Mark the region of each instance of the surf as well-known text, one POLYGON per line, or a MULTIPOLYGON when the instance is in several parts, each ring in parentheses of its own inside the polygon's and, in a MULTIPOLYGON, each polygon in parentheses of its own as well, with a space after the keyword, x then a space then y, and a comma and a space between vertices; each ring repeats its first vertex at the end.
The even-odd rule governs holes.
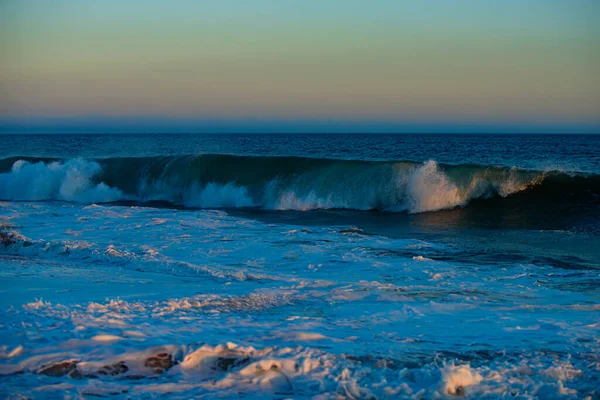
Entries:
POLYGON ((12 201, 64 201, 87 204, 126 201, 141 202, 160 202, 190 208, 258 208, 270 210, 297 210, 342 209, 418 213, 465 207, 476 201, 495 200, 495 206, 504 199, 510 199, 511 206, 523 207, 530 203, 561 203, 577 201, 597 206, 600 199, 600 175, 577 172, 525 170, 513 167, 468 164, 458 165, 442 164, 432 160, 421 162, 407 160, 389 161, 375 161, 293 157, 239 156, 218 154, 199 155, 84 159, 13 157, 0 160, 0 199, 12 201))

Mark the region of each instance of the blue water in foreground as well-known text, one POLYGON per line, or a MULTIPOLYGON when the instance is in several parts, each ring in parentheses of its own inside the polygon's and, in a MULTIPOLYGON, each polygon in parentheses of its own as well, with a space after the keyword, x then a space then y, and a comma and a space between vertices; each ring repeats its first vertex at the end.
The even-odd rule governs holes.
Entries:
POLYGON ((473 135, 154 135, 0 135, 0 395, 10 398, 73 398, 101 396, 120 398, 295 398, 340 399, 445 398, 600 398, 600 136, 473 135))

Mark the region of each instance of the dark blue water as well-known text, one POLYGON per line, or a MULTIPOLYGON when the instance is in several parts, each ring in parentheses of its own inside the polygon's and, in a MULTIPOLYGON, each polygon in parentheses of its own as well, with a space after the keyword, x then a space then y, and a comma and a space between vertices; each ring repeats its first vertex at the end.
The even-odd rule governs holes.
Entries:
POLYGON ((499 253, 496 258, 508 257, 528 262, 537 262, 545 257, 555 264, 575 268, 600 266, 600 163, 600 136, 585 135, 182 135, 0 135, 0 200, 56 200, 88 204, 102 202, 117 204, 200 209, 220 208, 241 216, 273 222, 327 225, 343 223, 360 227, 367 232, 399 237, 431 239, 455 244, 467 252, 456 257, 477 259, 494 258, 479 245, 484 240, 499 253))
POLYGON ((420 161, 435 160, 442 163, 515 166, 522 168, 540 170, 555 169, 569 171, 600 172, 600 135, 439 135, 417 134, 388 135, 382 134, 323 135, 253 134, 249 135, 163 134, 134 135, 0 135, 0 157, 25 156, 72 158, 123 157, 217 153, 241 155, 294 156, 367 160, 407 160, 420 161))
POLYGON ((36 398, 79 396, 222 398, 436 398, 465 394, 469 398, 596 398, 598 394, 598 316, 600 292, 600 136, 473 135, 0 135, 0 396, 36 398))

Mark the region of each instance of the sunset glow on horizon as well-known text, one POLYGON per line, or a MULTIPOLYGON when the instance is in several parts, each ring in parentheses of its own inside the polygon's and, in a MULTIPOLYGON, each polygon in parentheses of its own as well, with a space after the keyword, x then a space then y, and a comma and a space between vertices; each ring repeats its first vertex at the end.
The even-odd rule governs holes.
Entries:
POLYGON ((227 1, 175 2, 62 1, 51 2, 7 1, 0 3, 0 118, 115 117, 236 120, 248 118, 279 120, 389 121, 402 123, 513 124, 582 124, 600 126, 600 30, 595 23, 600 15, 600 3, 593 1, 543 1, 371 2, 349 1, 341 2, 259 1, 245 4, 227 1))

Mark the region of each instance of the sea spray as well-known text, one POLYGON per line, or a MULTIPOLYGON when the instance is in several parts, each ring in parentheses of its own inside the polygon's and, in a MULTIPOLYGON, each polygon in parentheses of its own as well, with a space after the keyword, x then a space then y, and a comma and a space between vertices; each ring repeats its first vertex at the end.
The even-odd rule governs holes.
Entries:
POLYGON ((494 166, 462 165, 443 165, 431 160, 424 163, 405 161, 361 161, 305 158, 297 157, 256 157, 221 155, 193 155, 135 158, 50 160, 23 157, 1 160, 0 165, 10 165, 10 169, 0 173, 0 200, 62 200, 88 204, 103 202, 128 201, 140 202, 159 201, 190 208, 239 208, 256 207, 273 210, 295 210, 338 209, 404 211, 417 213, 465 206, 477 199, 503 198, 527 191, 547 202, 566 194, 593 198, 600 193, 600 177, 596 175, 547 171, 534 171, 494 166))

